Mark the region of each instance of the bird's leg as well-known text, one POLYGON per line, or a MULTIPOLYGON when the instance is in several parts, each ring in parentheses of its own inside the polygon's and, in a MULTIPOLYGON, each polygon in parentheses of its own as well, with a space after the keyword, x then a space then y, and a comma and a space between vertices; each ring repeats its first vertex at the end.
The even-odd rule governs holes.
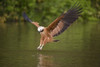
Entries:
POLYGON ((47 43, 47 39, 46 37, 43 41, 43 43, 40 47, 39 50, 42 50, 43 46, 47 43))
POLYGON ((42 50, 43 46, 47 43, 47 36, 43 41, 42 39, 38 48, 36 49, 41 50, 42 50))
POLYGON ((47 37, 45 37, 44 41, 43 39, 43 44, 41 45, 40 49, 41 51, 43 47, 47 42, 47 37))
POLYGON ((48 40, 48 38, 46 37, 43 42, 44 46, 47 42, 48 40))
POLYGON ((39 50, 41 50, 43 46, 42 43, 43 45, 43 38, 41 37, 40 41, 40 45, 36 48, 39 50))

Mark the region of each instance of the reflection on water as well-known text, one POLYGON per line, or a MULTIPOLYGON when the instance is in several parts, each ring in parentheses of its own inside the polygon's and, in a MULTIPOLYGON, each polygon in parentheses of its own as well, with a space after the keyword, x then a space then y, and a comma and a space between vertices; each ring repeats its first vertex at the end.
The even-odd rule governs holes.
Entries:
POLYGON ((37 48, 39 44, 40 34, 37 32, 36 27, 35 27, 29 23, 15 23, 9 24, 0 23, 0 67, 100 67, 100 23, 94 22, 89 22, 85 24, 81 23, 77 23, 72 25, 69 29, 59 36, 57 37, 56 38, 60 40, 59 42, 55 43, 48 43, 48 44, 44 46, 43 51, 37 51, 36 47, 37 48))
POLYGON ((38 60, 39 58, 39 62, 37 66, 38 67, 54 67, 54 64, 53 57, 51 56, 40 54, 39 55, 38 60))

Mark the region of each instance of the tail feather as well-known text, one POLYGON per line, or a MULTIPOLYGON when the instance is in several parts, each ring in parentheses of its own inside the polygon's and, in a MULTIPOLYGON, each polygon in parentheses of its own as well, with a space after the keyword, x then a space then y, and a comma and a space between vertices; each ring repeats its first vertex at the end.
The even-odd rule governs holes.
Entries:
POLYGON ((23 14, 22 14, 25 20, 26 20, 30 22, 32 22, 28 17, 24 11, 23 14))
POLYGON ((53 40, 53 42, 58 42, 60 40, 53 40))

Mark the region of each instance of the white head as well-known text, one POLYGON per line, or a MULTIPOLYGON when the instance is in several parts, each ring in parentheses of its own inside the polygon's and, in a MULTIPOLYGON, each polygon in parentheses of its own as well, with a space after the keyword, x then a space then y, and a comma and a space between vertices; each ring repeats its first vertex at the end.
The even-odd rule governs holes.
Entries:
POLYGON ((44 27, 43 26, 39 26, 38 28, 38 32, 43 32, 44 31, 44 27))

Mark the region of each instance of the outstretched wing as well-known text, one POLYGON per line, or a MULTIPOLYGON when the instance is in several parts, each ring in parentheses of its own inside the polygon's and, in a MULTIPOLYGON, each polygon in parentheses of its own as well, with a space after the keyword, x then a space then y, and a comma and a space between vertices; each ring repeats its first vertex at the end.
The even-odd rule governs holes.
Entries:
POLYGON ((79 4, 75 4, 74 6, 65 13, 63 14, 51 23, 47 28, 48 32, 50 32, 53 37, 56 36, 57 36, 63 32, 76 20, 77 20, 80 15, 80 14, 82 11, 82 9, 79 4))
POLYGON ((29 19, 25 12, 22 13, 24 14, 22 14, 25 20, 26 20, 30 22, 31 22, 33 21, 29 19))
POLYGON ((38 22, 34 22, 28 18, 28 17, 24 11, 23 14, 24 19, 32 23, 33 24, 37 27, 39 27, 39 23, 38 22))

